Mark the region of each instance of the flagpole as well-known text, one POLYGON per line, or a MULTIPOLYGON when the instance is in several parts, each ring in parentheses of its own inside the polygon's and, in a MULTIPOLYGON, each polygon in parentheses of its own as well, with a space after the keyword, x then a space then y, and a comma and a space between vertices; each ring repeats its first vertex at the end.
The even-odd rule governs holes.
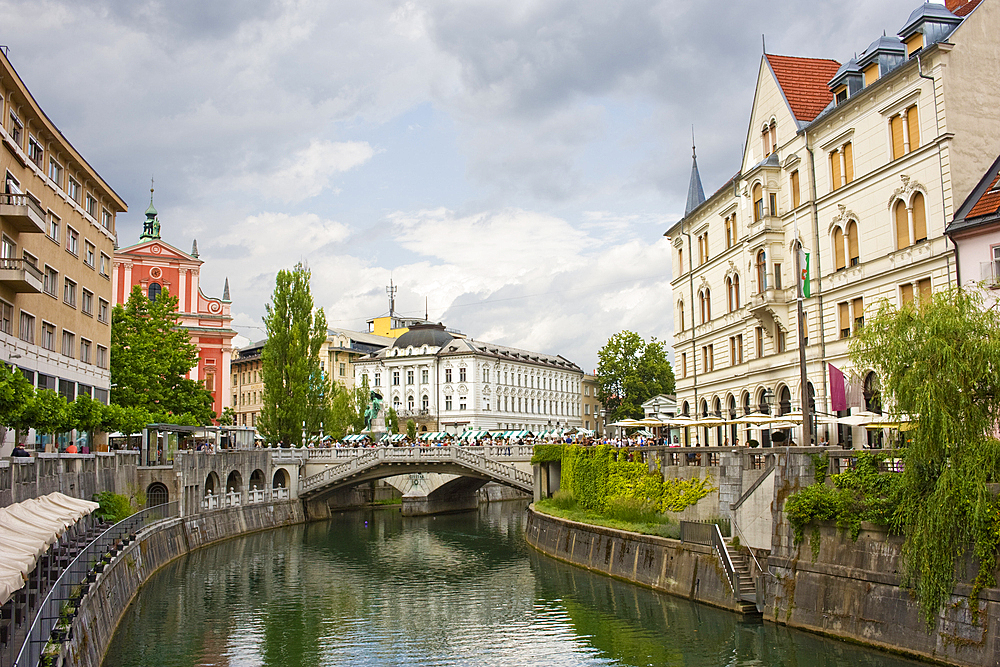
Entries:
POLYGON ((796 291, 798 342, 799 358, 801 407, 803 426, 802 430, 804 445, 812 445, 812 417, 809 401, 808 384, 806 368, 804 297, 807 267, 802 266, 804 253, 798 232, 797 221, 797 214, 793 213, 793 230, 795 241, 796 291))

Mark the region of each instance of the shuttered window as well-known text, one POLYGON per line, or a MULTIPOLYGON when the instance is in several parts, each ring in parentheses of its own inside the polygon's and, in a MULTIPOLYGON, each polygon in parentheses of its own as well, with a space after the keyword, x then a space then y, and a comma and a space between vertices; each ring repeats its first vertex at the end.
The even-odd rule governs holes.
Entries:
POLYGON ((831 189, 834 190, 838 189, 841 185, 841 161, 839 150, 834 150, 830 155, 831 179, 831 189))
POLYGON ((895 218, 896 246, 898 250, 909 246, 909 232, 907 210, 904 202, 898 201, 895 206, 895 218))
POLYGON ((851 267, 859 264, 859 250, 858 227, 856 223, 852 221, 848 224, 847 231, 848 259, 851 267))
POLYGON ((931 298, 931 282, 930 278, 921 279, 917 284, 917 290, 921 301, 925 302, 931 298))
POLYGON ((850 318, 850 307, 848 302, 843 302, 838 304, 839 308, 840 338, 846 338, 850 336, 851 327, 850 318))
POLYGON ((914 295, 913 286, 912 284, 904 284, 900 286, 900 297, 901 305, 909 304, 913 302, 914 295))
POLYGON ((915 105, 910 107, 906 111, 909 150, 913 151, 919 148, 920 142, 919 123, 917 109, 915 105))
POLYGON ((844 145, 843 150, 845 169, 845 182, 849 183, 853 181, 854 177, 853 162, 853 154, 852 143, 850 141, 844 145))
POLYGON ((797 208, 800 204, 799 175, 798 169, 791 173, 791 190, 792 194, 793 208, 797 208))
POLYGON ((892 147, 892 156, 895 160, 904 154, 904 146, 903 123, 901 116, 897 115, 891 119, 890 124, 892 147))
POLYGON ((927 239, 926 219, 924 196, 919 192, 914 195, 912 209, 913 207, 914 233, 914 242, 920 242, 927 239))
POLYGON ((836 270, 840 270, 846 268, 845 253, 843 238, 843 233, 839 227, 834 229, 833 237, 833 241, 835 262, 836 270))

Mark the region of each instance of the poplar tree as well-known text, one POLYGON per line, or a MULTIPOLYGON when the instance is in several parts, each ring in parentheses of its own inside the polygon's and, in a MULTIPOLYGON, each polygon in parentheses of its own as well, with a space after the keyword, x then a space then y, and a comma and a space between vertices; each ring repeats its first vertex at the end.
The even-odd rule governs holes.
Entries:
POLYGON ((278 443, 286 447, 303 445, 303 421, 307 433, 318 432, 320 422, 328 411, 324 407, 331 399, 329 384, 323 376, 320 365, 319 352, 327 334, 326 319, 322 309, 315 309, 310 287, 311 271, 300 262, 291 270, 282 270, 278 272, 271 302, 266 306, 265 325, 268 338, 262 351, 263 403, 257 426, 268 443, 278 443))

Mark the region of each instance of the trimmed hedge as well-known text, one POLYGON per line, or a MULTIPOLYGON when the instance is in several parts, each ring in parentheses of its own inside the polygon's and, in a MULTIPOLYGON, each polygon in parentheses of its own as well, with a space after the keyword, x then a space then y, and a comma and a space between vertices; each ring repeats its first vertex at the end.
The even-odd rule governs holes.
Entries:
POLYGON ((561 461, 564 444, 536 444, 533 448, 533 454, 530 463, 535 464, 544 462, 561 461))
MULTIPOLYGON (((650 472, 647 463, 627 460, 622 456, 615 460, 610 446, 582 447, 574 445, 561 446, 561 470, 560 489, 572 493, 581 507, 603 514, 614 499, 632 499, 651 502, 659 512, 678 512, 696 503, 714 490, 710 479, 664 480, 658 466, 654 472, 650 472)), ((538 447, 534 456, 539 456, 538 447)))

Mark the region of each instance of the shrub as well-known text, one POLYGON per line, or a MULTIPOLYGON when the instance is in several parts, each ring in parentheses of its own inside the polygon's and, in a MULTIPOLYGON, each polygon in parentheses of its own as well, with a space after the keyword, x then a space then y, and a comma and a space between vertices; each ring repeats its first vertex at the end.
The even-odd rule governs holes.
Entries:
POLYGON ((651 501, 643 499, 618 497, 609 499, 604 515, 612 519, 632 523, 641 523, 648 524, 659 523, 664 519, 658 512, 655 504, 651 501))
POLYGON ((99 503, 100 507, 96 510, 95 514, 103 520, 115 523, 121 521, 135 513, 135 509, 127 496, 107 491, 104 491, 94 495, 94 501, 99 503))
POLYGON ((553 494, 550 500, 551 500, 552 505, 560 509, 567 510, 573 509, 577 506, 577 502, 572 492, 567 490, 560 489, 553 494))

